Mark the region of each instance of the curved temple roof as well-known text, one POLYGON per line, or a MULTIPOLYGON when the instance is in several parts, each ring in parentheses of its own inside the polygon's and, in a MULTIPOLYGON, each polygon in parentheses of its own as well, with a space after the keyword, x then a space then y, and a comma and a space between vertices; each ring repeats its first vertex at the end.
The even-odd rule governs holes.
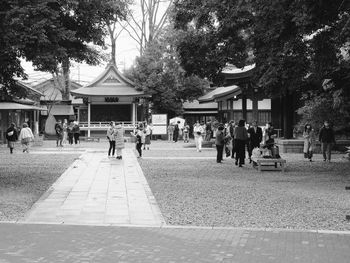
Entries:
POLYGON ((109 63, 104 71, 94 80, 89 84, 81 88, 71 91, 72 95, 77 97, 100 96, 116 96, 146 97, 150 96, 142 91, 138 91, 135 87, 133 82, 122 75, 122 74, 117 68, 115 64, 109 63))

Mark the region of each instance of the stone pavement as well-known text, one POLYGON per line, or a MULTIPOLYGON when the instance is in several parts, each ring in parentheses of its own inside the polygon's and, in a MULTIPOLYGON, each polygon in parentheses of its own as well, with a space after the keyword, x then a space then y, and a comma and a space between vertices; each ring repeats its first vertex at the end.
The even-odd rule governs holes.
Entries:
POLYGON ((139 262, 145 263, 150 262, 182 262, 263 263, 267 262, 286 263, 348 263, 350 258, 350 234, 338 234, 290 231, 282 230, 278 231, 242 229, 177 228, 166 226, 161 228, 157 227, 135 227, 59 225, 21 224, 12 224, 2 223, 0 227, 0 263, 19 262, 88 262, 95 263, 104 262, 108 263, 139 262))
POLYGON ((110 224, 125 225, 144 225, 159 226, 165 223, 157 204, 134 154, 132 150, 128 148, 123 150, 123 160, 118 160, 114 158, 108 158, 105 151, 89 150, 73 163, 30 210, 21 222, 31 223, 84 224, 106 225, 110 224))

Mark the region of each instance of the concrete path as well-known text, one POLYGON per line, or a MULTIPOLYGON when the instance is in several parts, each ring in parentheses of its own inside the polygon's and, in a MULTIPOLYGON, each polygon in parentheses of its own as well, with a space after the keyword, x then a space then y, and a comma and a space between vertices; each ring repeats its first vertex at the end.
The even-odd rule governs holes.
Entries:
POLYGON ((97 151, 88 151, 72 164, 66 171, 38 201, 21 221, 28 223, 81 224, 108 225, 136 225, 159 226, 165 223, 157 204, 134 154, 130 148, 123 151, 123 160, 118 160, 114 158, 108 158, 105 152, 97 151))
POLYGON ((350 234, 339 234, 278 230, 226 229, 193 228, 151 227, 135 227, 91 226, 48 225, 30 224, 0 224, 0 263, 25 262, 80 262, 109 263, 114 262, 123 263, 127 262, 134 263, 176 262, 243 263, 348 263, 350 256, 350 234))

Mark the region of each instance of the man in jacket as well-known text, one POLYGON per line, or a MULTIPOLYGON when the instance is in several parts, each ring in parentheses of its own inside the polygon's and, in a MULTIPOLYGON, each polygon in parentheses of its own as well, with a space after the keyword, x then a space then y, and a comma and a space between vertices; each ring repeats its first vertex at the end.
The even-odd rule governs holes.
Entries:
POLYGON ((319 136, 319 140, 321 144, 321 148, 323 155, 324 161, 326 161, 330 162, 331 160, 331 152, 332 148, 335 143, 335 136, 334 131, 330 126, 329 122, 325 120, 324 125, 320 130, 319 136))
POLYGON ((257 125, 257 121, 253 121, 252 124, 252 128, 251 126, 248 130, 249 143, 248 144, 248 152, 250 163, 252 162, 251 158, 253 149, 257 147, 260 147, 260 144, 262 140, 262 129, 257 125))

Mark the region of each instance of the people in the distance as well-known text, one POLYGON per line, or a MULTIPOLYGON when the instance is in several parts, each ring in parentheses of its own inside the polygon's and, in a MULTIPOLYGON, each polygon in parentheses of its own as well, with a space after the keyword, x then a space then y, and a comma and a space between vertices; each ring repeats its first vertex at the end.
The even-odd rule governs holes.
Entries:
POLYGON ((190 127, 187 122, 184 124, 183 131, 183 139, 184 143, 189 143, 189 137, 190 127))
POLYGON ((75 122, 71 121, 68 126, 67 129, 68 141, 71 146, 73 143, 73 139, 74 135, 73 131, 74 123, 75 122))
POLYGON ((257 121, 255 119, 252 123, 252 125, 248 130, 248 138, 249 136, 248 145, 248 152, 250 164, 252 161, 251 156, 252 158, 252 152, 254 148, 259 148, 262 140, 262 130, 258 125, 257 121))
POLYGON ((75 121, 74 123, 73 130, 74 143, 77 144, 78 144, 78 141, 80 144, 79 136, 80 138, 80 128, 78 122, 75 121))
POLYGON ((216 134, 215 142, 217 153, 217 157, 216 159, 217 163, 222 163, 223 157, 223 151, 225 143, 224 140, 225 136, 224 131, 224 126, 220 125, 216 134))
POLYGON ((62 143, 63 141, 63 128, 61 120, 58 120, 56 124, 55 124, 56 140, 56 147, 63 147, 62 143))
POLYGON ((143 149, 145 150, 147 150, 145 149, 150 150, 151 138, 152 132, 152 128, 149 124, 145 123, 145 130, 144 128, 145 136, 145 140, 144 147, 143 149))
POLYGON ((31 140, 32 141, 34 141, 34 136, 32 130, 29 128, 27 123, 23 123, 23 124, 22 128, 20 132, 19 139, 20 140, 23 147, 23 153, 25 152, 29 153, 29 148, 31 140))
POLYGON ((202 135, 204 131, 203 132, 203 128, 200 124, 199 121, 197 121, 193 129, 193 130, 195 141, 196 148, 197 152, 201 152, 202 146, 202 142, 203 138, 202 135))
POLYGON ((273 127, 271 122, 270 122, 266 124, 265 135, 265 146, 266 144, 267 148, 271 148, 275 143, 274 139, 277 138, 277 132, 273 127))
POLYGON ((211 122, 208 121, 205 126, 205 132, 206 138, 205 136, 205 141, 210 141, 210 140, 212 137, 212 127, 211 122))
POLYGON ((64 119, 62 126, 63 130, 63 135, 62 144, 66 144, 67 142, 67 136, 68 138, 67 134, 68 136, 67 132, 68 124, 67 119, 64 119))
POLYGON ((109 157, 111 156, 111 153, 113 158, 115 155, 115 148, 116 144, 115 139, 115 123, 112 121, 109 126, 107 130, 107 138, 109 142, 108 158, 109 157))
POLYGON ((310 124, 306 124, 304 130, 303 135, 304 141, 304 145, 303 149, 304 157, 305 158, 309 159, 310 163, 311 161, 312 163, 313 151, 315 140, 314 130, 312 128, 310 124))
POLYGON ((320 130, 319 135, 319 140, 321 144, 321 148, 324 160, 330 162, 331 160, 331 151, 335 142, 335 135, 334 131, 330 125, 331 124, 327 121, 324 121, 324 125, 323 126, 320 130))
POLYGON ((167 128, 168 136, 168 142, 172 142, 173 141, 174 129, 174 125, 171 123, 170 122, 167 128))
POLYGON ((121 123, 117 122, 115 126, 114 135, 115 140, 116 156, 117 159, 122 159, 122 149, 126 148, 125 147, 124 136, 124 129, 121 123))
POLYGON ((142 156, 142 146, 145 140, 145 134, 143 130, 143 126, 141 125, 139 125, 136 131, 129 133, 133 136, 137 138, 136 139, 135 143, 136 149, 139 155, 138 158, 141 158, 142 156))
POLYGON ((16 130, 15 123, 11 123, 9 128, 6 131, 6 138, 8 143, 8 147, 10 150, 10 154, 13 154, 13 150, 15 146, 15 142, 17 141, 18 137, 17 128, 16 130))
POLYGON ((240 120, 237 127, 235 127, 234 134, 235 142, 236 156, 236 160, 235 164, 240 166, 238 167, 241 167, 245 162, 245 146, 248 138, 248 134, 245 125, 245 120, 240 120))
POLYGON ((177 142, 179 137, 179 133, 180 127, 179 128, 180 122, 181 121, 177 121, 177 122, 174 127, 173 137, 173 141, 176 142, 177 142))

